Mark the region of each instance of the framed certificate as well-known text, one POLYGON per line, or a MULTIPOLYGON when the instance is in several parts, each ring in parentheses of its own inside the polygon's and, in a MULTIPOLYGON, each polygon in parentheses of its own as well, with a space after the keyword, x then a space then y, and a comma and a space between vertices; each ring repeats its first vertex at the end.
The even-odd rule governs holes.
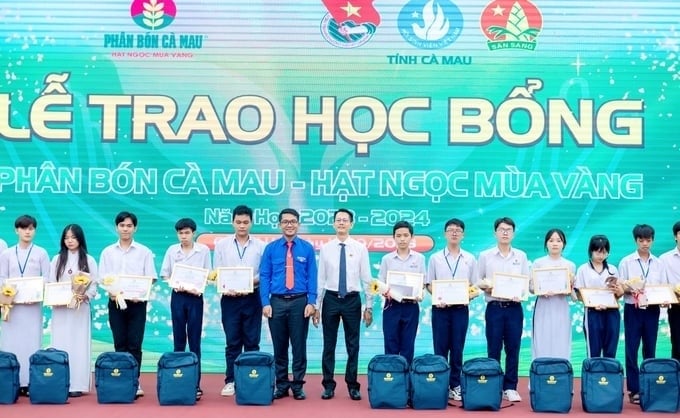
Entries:
POLYGON ((46 306, 64 306, 69 305, 73 297, 72 282, 55 282, 53 283, 45 283, 44 287, 43 304, 46 306))
POLYGON ((586 307, 591 307, 595 308, 599 307, 614 308, 618 308, 619 306, 618 302, 614 294, 610 289, 594 288, 583 288, 578 290, 580 298, 586 307))
POLYGON ((208 269, 180 264, 175 264, 169 282, 169 287, 176 289, 180 288, 185 289, 190 289, 198 291, 200 293, 204 293, 209 273, 208 269))
POLYGON ((220 293, 226 293, 230 292, 248 294, 253 292, 254 286, 254 275, 252 267, 222 267, 217 269, 217 280, 216 278, 217 290, 220 293))
POLYGON ((468 280, 434 280, 431 282, 432 296, 432 304, 435 305, 441 304, 452 305, 465 305, 469 304, 469 285, 468 280))
POLYGON ((529 277, 524 275, 520 275, 501 273, 495 272, 493 278, 493 286, 491 296, 496 298, 513 300, 512 299, 526 300, 528 296, 529 282, 529 277))
POLYGON ((44 289, 44 278, 37 276, 39 277, 32 277, 10 278, 6 279, 6 283, 16 286, 17 292, 16 296, 14 298, 14 304, 26 304, 42 302, 44 289))
POLYGON ((402 299, 421 299, 423 290, 423 274, 397 271, 387 271, 386 282, 391 292, 395 292, 402 296, 402 299))
POLYGON ((119 275, 115 281, 116 288, 120 291, 126 300, 137 300, 146 301, 149 299, 153 278, 150 276, 126 275, 119 275))
POLYGON ((568 268, 540 268, 532 270, 533 287, 535 295, 556 294, 571 294, 571 282, 568 268))
POLYGON ((647 299, 647 305, 665 305, 667 304, 678 303, 678 300, 672 287, 668 285, 646 285, 644 288, 644 293, 647 299))

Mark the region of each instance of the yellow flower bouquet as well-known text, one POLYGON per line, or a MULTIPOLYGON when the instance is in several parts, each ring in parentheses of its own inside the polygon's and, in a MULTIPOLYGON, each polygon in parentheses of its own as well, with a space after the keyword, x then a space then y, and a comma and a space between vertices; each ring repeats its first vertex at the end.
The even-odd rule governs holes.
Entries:
POLYGON ((470 285, 468 289, 469 293, 469 299, 471 300, 475 298, 481 294, 480 289, 473 285, 470 285))
POLYGON ((379 280, 372 280, 369 286, 369 293, 373 295, 379 295, 396 300, 397 302, 401 302, 404 296, 394 290, 389 288, 387 284, 379 280))
POLYGON ((101 285, 108 293, 110 297, 114 299, 117 307, 121 310, 126 310, 127 306, 126 302, 121 290, 116 286, 116 276, 107 276, 102 280, 101 285))
POLYGON ((633 295, 634 303, 636 307, 643 307, 647 306, 647 298, 644 292, 645 281, 638 277, 633 277, 623 282, 623 286, 625 291, 633 295))
POLYGON ((217 270, 212 270, 208 275, 208 281, 213 282, 214 282, 217 280, 218 274, 217 270))
POLYGON ((92 282, 88 273, 84 272, 78 272, 71 280, 73 296, 71 300, 67 306, 72 309, 79 309, 83 301, 83 297, 90 286, 92 282))
POLYGON ((0 289, 0 307, 2 311, 2 321, 8 321, 9 317, 10 311, 13 306, 14 299, 17 293, 17 290, 15 286, 7 284, 4 284, 0 289))

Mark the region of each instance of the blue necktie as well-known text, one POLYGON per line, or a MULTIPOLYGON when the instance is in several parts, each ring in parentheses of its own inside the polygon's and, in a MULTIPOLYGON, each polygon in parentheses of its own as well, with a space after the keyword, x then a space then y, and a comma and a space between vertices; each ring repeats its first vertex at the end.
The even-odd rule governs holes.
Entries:
POLYGON ((345 244, 340 242, 341 249, 340 253, 339 272, 339 277, 338 294, 341 298, 346 296, 347 292, 347 284, 346 261, 346 257, 345 244))

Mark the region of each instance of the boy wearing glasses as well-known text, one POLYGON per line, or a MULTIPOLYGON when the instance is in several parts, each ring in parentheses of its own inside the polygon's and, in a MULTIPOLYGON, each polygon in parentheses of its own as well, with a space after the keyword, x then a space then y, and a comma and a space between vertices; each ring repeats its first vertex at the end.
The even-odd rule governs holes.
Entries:
MULTIPOLYGON (((353 214, 347 209, 337 209, 334 214, 334 228, 337 236, 321 248, 319 256, 317 312, 314 317, 314 326, 319 324, 320 315, 323 323, 323 347, 322 364, 323 378, 322 383, 324 390, 321 396, 324 401, 333 398, 336 384, 334 378, 335 354, 339 324, 342 319, 345 338, 345 345, 347 352, 347 361, 345 378, 350 398, 356 401, 361 400, 360 385, 357 379, 360 335, 360 326, 362 318, 360 293, 362 288, 368 289, 371 279, 369 256, 366 246, 350 237, 349 233, 353 226, 353 214)), ((367 327, 372 324, 372 312, 373 296, 366 292, 366 308, 362 317, 367 327)))
POLYGON ((298 237, 299 213, 294 209, 288 208, 281 211, 278 218, 283 236, 267 245, 264 250, 260 266, 260 293, 263 315, 268 319, 273 345, 275 361, 276 387, 273 398, 278 399, 289 396, 289 390, 292 389, 294 399, 303 401, 306 397, 303 387, 307 364, 306 343, 310 318, 315 314, 315 305, 317 301, 317 268, 314 248, 311 243, 298 237), (288 380, 288 358, 289 340, 292 351, 292 365, 293 381, 288 380))
MULTIPOLYGON (((451 305, 432 299, 432 330, 434 353, 448 359, 451 366, 449 384, 449 400, 462 401, 460 382, 463 359, 463 353, 469 321, 469 310, 467 304, 459 304, 451 305)), ((462 249, 461 245, 464 235, 465 225, 462 220, 454 218, 445 222, 444 231, 447 244, 445 248, 434 253, 429 260, 428 271, 425 281, 426 288, 432 295, 432 281, 437 280, 465 280, 469 282, 464 291, 468 294, 468 284, 477 282, 477 262, 472 254, 462 249)))
MULTIPOLYGON (((486 306, 485 321, 488 357, 492 358, 500 362, 502 348, 505 352, 505 361, 503 391, 503 398, 511 402, 521 402, 521 397, 517 391, 519 358, 524 315, 521 302, 517 300, 502 299, 491 296, 491 289, 487 288, 485 292, 486 306)), ((479 272, 479 278, 491 280, 496 272, 510 274, 529 276, 529 264, 526 254, 522 251, 511 246, 515 230, 515 223, 511 218, 501 217, 494 222, 495 237, 498 244, 490 249, 481 252, 478 260, 479 272)))

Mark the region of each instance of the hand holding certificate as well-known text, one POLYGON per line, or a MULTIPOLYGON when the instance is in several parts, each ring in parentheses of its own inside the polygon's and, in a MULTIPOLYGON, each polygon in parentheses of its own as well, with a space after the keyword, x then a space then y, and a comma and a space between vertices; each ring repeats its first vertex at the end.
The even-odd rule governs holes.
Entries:
POLYGON ((528 291, 529 277, 524 275, 516 275, 496 272, 494 275, 491 296, 496 298, 512 300, 526 300, 528 296, 528 291))
POLYGON ((593 288, 583 288, 579 290, 580 298, 586 307, 599 309, 612 308, 618 308, 619 306, 616 297, 611 289, 593 288))
POLYGON ((386 282, 389 289, 389 294, 392 295, 396 294, 401 296, 403 299, 422 300, 423 282, 423 274, 398 271, 388 271, 386 277, 386 282))
POLYGON ((217 289, 220 294, 249 294, 254 292, 254 275, 252 267, 222 267, 217 269, 217 289))
POLYGON ((569 270, 566 268, 543 268, 539 269, 534 269, 532 272, 533 285, 534 293, 537 295, 546 295, 567 294, 571 294, 571 283, 569 270))
POLYGON ((6 279, 5 283, 14 286, 16 289, 16 295, 14 298, 14 304, 29 304, 42 302, 44 289, 44 281, 42 277, 22 277, 18 278, 12 278, 6 279))
POLYGON ((127 304, 125 300, 147 301, 149 299, 151 287, 153 281, 153 277, 149 276, 122 275, 116 276, 108 276, 104 278, 101 284, 113 299, 114 298, 119 309, 123 310, 127 308, 127 304))
POLYGON ((433 280, 431 284, 432 292, 432 305, 468 305, 470 300, 470 293, 468 280, 433 280))
POLYGON ((666 305, 671 304, 678 303, 678 300, 673 289, 670 285, 645 285, 644 292, 646 296, 648 305, 666 305))
POLYGON ((172 289, 192 291, 199 294, 204 293, 207 280, 208 280, 209 270, 202 268, 190 266, 178 263, 174 265, 171 278, 170 277, 169 284, 172 289))
POLYGON ((44 287, 44 293, 43 304, 46 306, 68 306, 73 298, 72 286, 71 282, 56 282, 52 283, 46 283, 44 287))

